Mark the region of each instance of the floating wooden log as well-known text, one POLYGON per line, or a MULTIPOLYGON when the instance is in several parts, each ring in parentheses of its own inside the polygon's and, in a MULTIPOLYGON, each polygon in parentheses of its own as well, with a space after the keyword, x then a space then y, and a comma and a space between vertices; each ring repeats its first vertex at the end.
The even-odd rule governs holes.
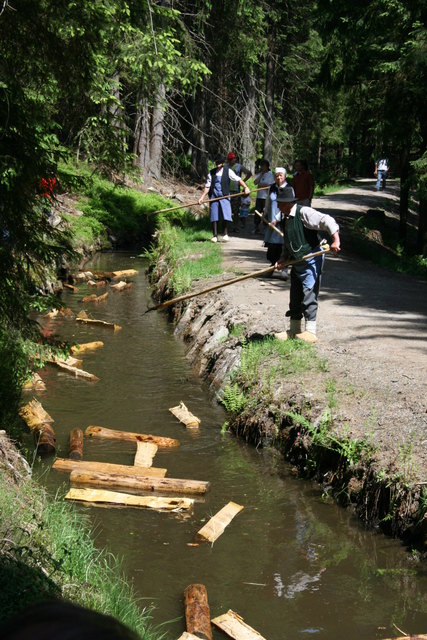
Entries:
POLYGON ((69 318, 74 316, 74 312, 69 308, 65 307, 62 307, 58 309, 53 309, 45 314, 44 317, 51 319, 54 319, 58 317, 58 316, 63 317, 69 317, 69 318))
POLYGON ((68 356, 65 360, 58 359, 61 361, 70 366, 78 368, 82 368, 81 367, 83 363, 83 360, 76 358, 72 356, 68 356))
POLYGON ((126 283, 128 282, 122 281, 121 281, 116 284, 114 284, 110 285, 111 288, 115 290, 120 292, 121 291, 132 288, 132 282, 126 283))
POLYGON ((170 492, 175 493, 191 495, 203 495, 209 490, 209 483, 204 481, 159 477, 121 475, 114 473, 109 473, 94 471, 87 471, 76 469, 70 473, 70 481, 76 484, 107 489, 118 489, 147 492, 148 491, 166 493, 170 492))
POLYGON ((84 437, 83 432, 80 428, 75 428, 70 432, 69 441, 69 458, 72 460, 82 460, 83 454, 83 449, 84 437))
POLYGON ((427 640, 427 635, 425 634, 423 635, 410 635, 387 639, 388 640, 427 640))
POLYGON ((152 467, 148 468, 138 467, 128 465, 100 462, 96 461, 76 460, 61 458, 57 458, 52 466, 53 470, 72 473, 73 469, 86 472, 94 472, 111 473, 135 477, 143 476, 156 477, 166 477, 167 470, 163 468, 152 467))
POLYGON ((96 294, 90 294, 82 298, 82 302, 84 303, 93 302, 96 300, 96 294))
POLYGON ((179 421, 189 428, 199 428, 201 420, 192 414, 187 408, 185 404, 181 401, 179 405, 168 409, 179 421))
POLYGON ((183 632, 183 633, 179 638, 178 640, 200 640, 200 638, 192 634, 187 632, 183 632))
POLYGON ((185 614, 187 631, 197 637, 207 640, 212 640, 212 630, 210 618, 210 611, 209 607, 206 587, 202 584, 190 584, 184 591, 185 614))
POLYGON ((160 511, 177 512, 191 509, 194 503, 193 499, 181 497, 174 497, 140 496, 118 492, 85 488, 81 489, 71 488, 65 497, 67 499, 87 502, 95 504, 101 503, 114 504, 126 506, 147 508, 160 511))
POLYGON ((97 296, 95 300, 95 303, 100 303, 104 301, 108 298, 109 294, 109 292, 107 291, 101 295, 97 296))
POLYGON ((67 283, 63 283, 63 287, 68 290, 69 290, 73 293, 78 293, 79 291, 78 287, 75 286, 71 284, 67 283))
POLYGON ((134 269, 129 269, 127 270, 123 270, 113 271, 113 277, 114 279, 123 278, 127 278, 136 276, 138 273, 138 271, 134 269))
POLYGON ((100 326, 113 329, 115 332, 121 330, 122 327, 113 323, 108 322, 96 319, 89 318, 85 312, 80 312, 75 320, 78 322, 100 326))
POLYGON ((34 373, 29 380, 24 383, 22 387, 23 391, 41 391, 46 390, 46 386, 44 382, 38 373, 34 373))
POLYGON ((94 382, 99 381, 99 378, 95 375, 85 371, 77 367, 69 365, 64 361, 57 359, 49 360, 48 363, 60 369, 60 370, 70 374, 78 378, 82 378, 94 382))
POLYGON ((95 342, 84 343, 72 346, 70 351, 74 354, 80 354, 85 352, 88 351, 94 350, 104 346, 104 343, 101 341, 93 341, 95 342))
POLYGON ((179 446, 179 441, 171 438, 146 434, 139 434, 130 432, 115 430, 99 426, 88 426, 85 431, 85 437, 91 437, 120 440, 134 442, 134 441, 149 442, 153 443, 160 447, 174 447, 179 446))
POLYGON ((99 288, 105 286, 106 286, 107 282, 106 280, 90 280, 87 282, 88 286, 99 288))
POLYGON ((145 467, 151 467, 153 462, 154 457, 157 453, 158 447, 156 444, 148 442, 137 441, 137 451, 135 455, 134 462, 134 466, 145 467))
POLYGON ((56 442, 54 430, 50 423, 54 422, 50 415, 44 410, 40 402, 34 399, 19 410, 19 414, 26 423, 28 427, 33 434, 37 445, 37 452, 41 454, 53 454, 56 449, 56 442))
POLYGON ((44 314, 45 319, 46 318, 53 319, 57 317, 59 312, 59 310, 55 308, 56 309, 53 309, 44 314))
POLYGON ((231 501, 226 505, 205 524, 196 534, 196 540, 204 540, 213 543, 221 536, 225 529, 233 519, 244 507, 234 502, 231 501))
POLYGON ((227 613, 212 619, 212 624, 213 624, 235 640, 266 640, 257 631, 244 622, 243 618, 230 609, 227 613))

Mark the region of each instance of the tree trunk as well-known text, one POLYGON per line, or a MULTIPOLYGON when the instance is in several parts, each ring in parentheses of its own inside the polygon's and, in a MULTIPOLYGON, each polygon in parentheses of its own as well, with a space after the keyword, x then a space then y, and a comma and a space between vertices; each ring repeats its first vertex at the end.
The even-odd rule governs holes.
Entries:
POLYGON ((273 136, 274 114, 274 84, 275 62, 274 56, 276 39, 276 26, 272 24, 268 35, 267 42, 266 78, 265 97, 264 122, 263 157, 271 163, 273 152, 273 136))
POLYGON ((419 217, 417 237, 417 252, 427 258, 427 199, 424 195, 420 194, 419 199, 419 217))
POLYGON ((164 127, 165 110, 166 106, 165 101, 166 92, 165 87, 162 83, 159 87, 157 95, 156 103, 153 109, 151 125, 150 148, 150 171, 152 176, 158 180, 161 176, 164 127))
POLYGON ((111 102, 108 108, 115 134, 120 143, 124 151, 126 147, 126 142, 124 122, 124 110, 121 102, 120 89, 120 78, 118 73, 115 73, 112 79, 112 87, 111 94, 114 98, 114 102, 111 102))
POLYGON ((134 152, 136 165, 140 168, 145 186, 151 186, 150 161, 150 138, 149 134, 150 128, 150 114, 147 99, 141 98, 138 104, 135 125, 134 152))
POLYGON ((409 171, 410 167, 409 162, 409 146, 405 146, 402 150, 400 158, 400 192, 399 215, 399 238, 405 247, 406 246, 407 234, 407 223, 409 199, 409 171))
POLYGON ((205 84, 198 84, 195 94, 193 110, 193 125, 191 135, 192 140, 191 155, 191 162, 190 173, 193 178, 198 179, 206 177, 208 170, 208 156, 206 148, 206 143, 205 134, 207 122, 206 121, 206 105, 205 84))
POLYGON ((243 162, 247 168, 249 168, 253 174, 255 170, 255 149, 254 145, 255 133, 256 107, 256 94, 255 77, 253 73, 249 73, 246 78, 246 103, 242 113, 243 120, 242 123, 242 131, 241 148, 243 162))

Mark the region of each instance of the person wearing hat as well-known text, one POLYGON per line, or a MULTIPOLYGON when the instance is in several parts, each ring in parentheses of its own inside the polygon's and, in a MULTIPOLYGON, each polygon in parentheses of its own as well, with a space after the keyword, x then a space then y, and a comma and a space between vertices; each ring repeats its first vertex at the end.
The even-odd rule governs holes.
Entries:
MULTIPOLYGON (((244 194, 247 195, 251 192, 243 180, 227 165, 224 164, 226 159, 223 155, 218 155, 215 160, 216 167, 209 172, 207 178, 204 190, 198 202, 202 204, 206 194, 210 199, 230 195, 230 181, 232 180, 238 183, 244 190, 244 194)), ((229 240, 227 223, 232 221, 232 214, 230 198, 225 198, 210 204, 210 218, 213 228, 213 233, 212 242, 218 242, 218 222, 221 218, 223 222, 223 241, 229 240)), ((241 198, 235 198, 237 201, 241 198)))
MULTIPOLYGON (((330 250, 334 252, 340 252, 339 226, 335 219, 310 207, 297 204, 295 194, 291 187, 287 186, 278 189, 277 196, 277 204, 282 214, 282 220, 284 236, 282 254, 276 264, 276 269, 282 271, 288 260, 297 260, 310 253, 320 250, 319 231, 328 233, 331 238, 330 250)), ((275 334, 276 339, 285 340, 289 338, 297 338, 312 343, 317 341, 316 332, 316 322, 321 275, 324 261, 324 254, 292 266, 291 273, 290 300, 289 310, 286 314, 290 319, 290 330, 275 334), (305 330, 302 331, 302 318, 305 318, 305 330)))
MULTIPOLYGON (((240 179, 243 173, 245 183, 252 175, 251 171, 237 161, 237 157, 233 151, 227 154, 227 164, 240 179)), ((238 227, 237 223, 241 205, 241 199, 235 196, 231 201, 232 216, 234 221, 233 231, 238 232, 238 227)), ((240 192, 240 186, 239 182, 232 179, 230 183, 230 193, 235 194, 240 192)))

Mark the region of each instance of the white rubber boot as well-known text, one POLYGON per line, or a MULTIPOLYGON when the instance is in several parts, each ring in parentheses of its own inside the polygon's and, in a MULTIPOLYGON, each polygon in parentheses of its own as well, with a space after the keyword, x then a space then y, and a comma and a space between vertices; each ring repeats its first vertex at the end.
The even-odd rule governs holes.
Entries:
POLYGON ((301 333, 296 333, 295 337, 308 343, 314 343, 317 341, 316 332, 316 320, 306 321, 305 331, 301 333))
POLYGON ((301 334, 301 320, 291 319, 290 322, 290 330, 274 334, 276 339, 283 341, 289 339, 295 338, 297 334, 301 334))

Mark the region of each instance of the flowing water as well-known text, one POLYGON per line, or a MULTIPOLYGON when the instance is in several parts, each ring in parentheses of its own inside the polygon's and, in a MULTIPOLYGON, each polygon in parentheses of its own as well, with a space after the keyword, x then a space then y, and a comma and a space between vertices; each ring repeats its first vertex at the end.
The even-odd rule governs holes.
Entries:
MULTIPOLYGON (((188 584, 199 581, 207 586, 212 617, 233 609, 269 640, 280 640, 309 637, 354 640, 400 636, 393 623, 406 632, 427 632, 427 575, 418 564, 412 562, 399 542, 363 530, 352 515, 324 498, 316 485, 294 478, 278 453, 256 449, 220 431, 227 416, 212 395, 191 370, 185 358, 184 346, 175 338, 165 315, 157 312, 142 315, 149 300, 149 289, 143 273, 145 264, 124 253, 96 255, 89 268, 110 270, 135 267, 140 270, 132 289, 119 294, 111 291, 107 301, 96 306, 87 304, 86 308, 94 317, 122 324, 123 330, 114 334, 107 329, 80 325, 69 319, 50 320, 46 328, 73 342, 104 340, 104 348, 84 355, 84 369, 96 374, 101 381, 92 384, 47 367, 42 373, 48 389, 39 398, 54 420, 60 456, 66 456, 70 429, 92 425, 179 438, 180 448, 158 451, 153 465, 168 468, 168 476, 211 481, 211 491, 196 503, 190 515, 158 513, 143 509, 78 506, 80 511, 89 514, 96 531, 96 544, 124 558, 124 569, 146 604, 155 603, 154 622, 172 621, 166 628, 169 639, 177 638, 185 628, 183 613, 183 591, 188 584), (202 523, 232 499, 245 507, 214 545, 189 546, 202 523), (181 400, 202 420, 199 432, 187 431, 167 410, 181 400)), ((85 440, 84 459, 132 465, 135 449, 131 443, 97 440, 85 440)), ((42 482, 53 492, 67 484, 68 476, 48 470, 46 461, 37 467, 42 482)), ((64 292, 63 301, 76 312, 82 308, 81 295, 64 292)), ((82 295, 90 291, 86 285, 81 288, 82 295)), ((225 637, 215 629, 214 638, 225 637)))

